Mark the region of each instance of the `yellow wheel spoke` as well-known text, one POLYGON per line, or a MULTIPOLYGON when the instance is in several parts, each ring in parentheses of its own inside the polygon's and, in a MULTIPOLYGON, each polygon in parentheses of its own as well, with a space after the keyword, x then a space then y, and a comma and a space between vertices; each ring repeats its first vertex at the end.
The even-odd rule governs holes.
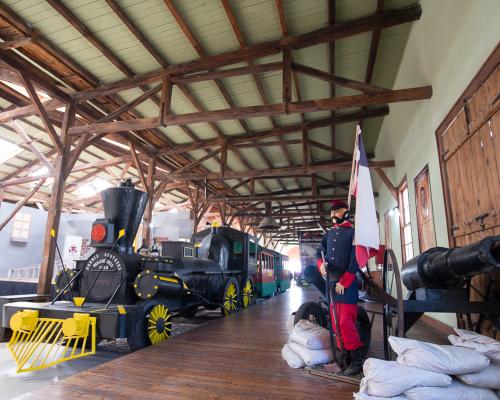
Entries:
POLYGON ((148 320, 147 319, 148 325, 147 329, 149 338, 152 344, 157 344, 169 338, 171 330, 171 315, 167 307, 161 304, 158 304, 151 309, 148 320), (163 320, 163 328, 160 332, 158 325, 158 320, 163 320))

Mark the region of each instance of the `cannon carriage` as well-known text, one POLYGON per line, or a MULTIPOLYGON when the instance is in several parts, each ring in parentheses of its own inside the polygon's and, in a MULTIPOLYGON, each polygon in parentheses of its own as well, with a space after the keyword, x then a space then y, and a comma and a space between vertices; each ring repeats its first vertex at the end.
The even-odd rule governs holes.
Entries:
POLYGON ((419 319, 425 312, 458 314, 463 328, 479 332, 488 324, 493 334, 500 331, 500 293, 494 291, 495 274, 500 272, 500 236, 490 236, 467 246, 451 249, 438 247, 432 248, 410 260, 400 270, 393 250, 385 250, 382 274, 382 289, 365 277, 365 281, 375 297, 383 306, 381 313, 383 321, 384 354, 386 359, 395 358, 388 343, 388 336, 404 337, 406 333, 419 319), (491 274, 490 284, 484 293, 473 284, 473 278, 485 274, 491 274), (480 300, 476 300, 475 294, 479 294, 480 300))
MULTIPOLYGON (((500 293, 495 291, 495 276, 500 270, 500 236, 492 236, 467 246, 451 249, 438 247, 430 249, 410 260, 400 270, 393 249, 385 250, 382 271, 382 287, 378 286, 368 275, 360 274, 374 301, 359 308, 357 326, 363 344, 363 356, 368 353, 374 319, 378 315, 382 317, 384 355, 387 360, 395 359, 388 341, 389 336, 404 337, 406 333, 419 319, 425 312, 458 314, 463 328, 480 332, 487 324, 493 336, 500 331, 500 293), (490 284, 484 292, 479 291, 473 283, 473 278, 486 274, 491 274, 490 284), (475 300, 478 293, 481 300, 475 300)), ((326 298, 316 302, 309 302, 302 304, 295 314, 294 324, 301 319, 306 319, 328 328, 332 331, 328 297, 330 293, 326 292, 326 298)), ((321 290, 316 282, 312 282, 321 290)))

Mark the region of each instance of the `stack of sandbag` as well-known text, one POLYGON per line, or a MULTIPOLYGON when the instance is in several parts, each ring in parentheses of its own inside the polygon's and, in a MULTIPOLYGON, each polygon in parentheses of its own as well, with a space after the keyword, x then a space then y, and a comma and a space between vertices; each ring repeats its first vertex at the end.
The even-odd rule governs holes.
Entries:
POLYGON ((291 368, 301 368, 306 365, 311 366, 319 365, 328 363, 332 361, 333 357, 330 345, 330 338, 328 330, 323 328, 318 325, 306 320, 300 320, 292 329, 288 342, 283 346, 282 353, 282 357, 288 364, 291 368))
POLYGON ((389 342, 392 348, 398 355, 397 362, 369 359, 365 362, 363 370, 365 377, 362 381, 359 393, 355 393, 354 397, 359 400, 396 399, 423 400, 439 400, 444 399, 467 400, 497 400, 497 396, 492 389, 496 389, 496 385, 500 385, 500 375, 496 365, 490 363, 490 359, 485 355, 470 348, 446 345, 442 346, 410 339, 395 337, 390 337, 389 342))
POLYGON ((498 395, 500 395, 500 342, 492 338, 471 331, 459 329, 455 329, 457 335, 452 335, 448 336, 449 341, 455 346, 471 349, 486 356, 490 361, 490 365, 479 372, 457 375, 458 379, 465 383, 473 386, 496 390, 498 395))
POLYGON ((429 371, 401 364, 395 361, 388 361, 370 358, 365 361, 363 368, 364 378, 361 380, 360 391, 353 396, 359 400, 382 398, 386 399, 403 398, 399 395, 416 386, 439 387, 445 387, 450 385, 452 380, 448 375, 429 371))

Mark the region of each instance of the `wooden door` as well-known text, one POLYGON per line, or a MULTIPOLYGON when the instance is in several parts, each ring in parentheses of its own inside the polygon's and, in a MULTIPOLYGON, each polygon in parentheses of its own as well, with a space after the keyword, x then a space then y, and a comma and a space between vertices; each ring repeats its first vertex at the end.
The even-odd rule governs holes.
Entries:
MULTIPOLYGON (((436 132, 439 152, 449 236, 450 247, 463 246, 492 235, 500 235, 500 65, 500 51, 498 46, 457 102, 436 132)), ((495 276, 483 275, 474 278, 472 284, 474 288, 471 292, 471 299, 476 300, 484 300, 486 292, 490 289, 489 297, 500 292, 500 273, 495 276), (496 282, 492 286, 489 282, 496 282)), ((485 333, 491 333, 491 325, 485 324, 481 330, 485 333)))

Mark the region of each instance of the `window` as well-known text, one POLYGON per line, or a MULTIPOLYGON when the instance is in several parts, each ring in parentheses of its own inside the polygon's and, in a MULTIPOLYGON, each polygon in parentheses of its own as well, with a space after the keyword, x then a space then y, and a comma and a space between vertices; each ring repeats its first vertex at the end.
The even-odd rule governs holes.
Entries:
POLYGON ((21 153, 23 150, 21 147, 13 143, 8 141, 1 138, 0 139, 0 164, 1 164, 14 157, 21 153))
POLYGON ((250 258, 255 258, 256 256, 256 243, 252 241, 250 241, 250 258))
POLYGON ((188 246, 184 247, 183 256, 185 258, 193 258, 194 256, 194 249, 191 247, 186 247, 188 246))
POLYGON ((401 237, 402 251, 403 263, 413 258, 413 246, 411 226, 410 216, 409 199, 407 182, 405 177, 400 185, 398 189, 399 195, 399 203, 400 223, 401 237))
POLYGON ((28 241, 30 228, 31 218, 31 214, 21 213, 17 213, 15 217, 14 217, 12 233, 11 238, 12 241, 19 241, 24 242, 28 241))

